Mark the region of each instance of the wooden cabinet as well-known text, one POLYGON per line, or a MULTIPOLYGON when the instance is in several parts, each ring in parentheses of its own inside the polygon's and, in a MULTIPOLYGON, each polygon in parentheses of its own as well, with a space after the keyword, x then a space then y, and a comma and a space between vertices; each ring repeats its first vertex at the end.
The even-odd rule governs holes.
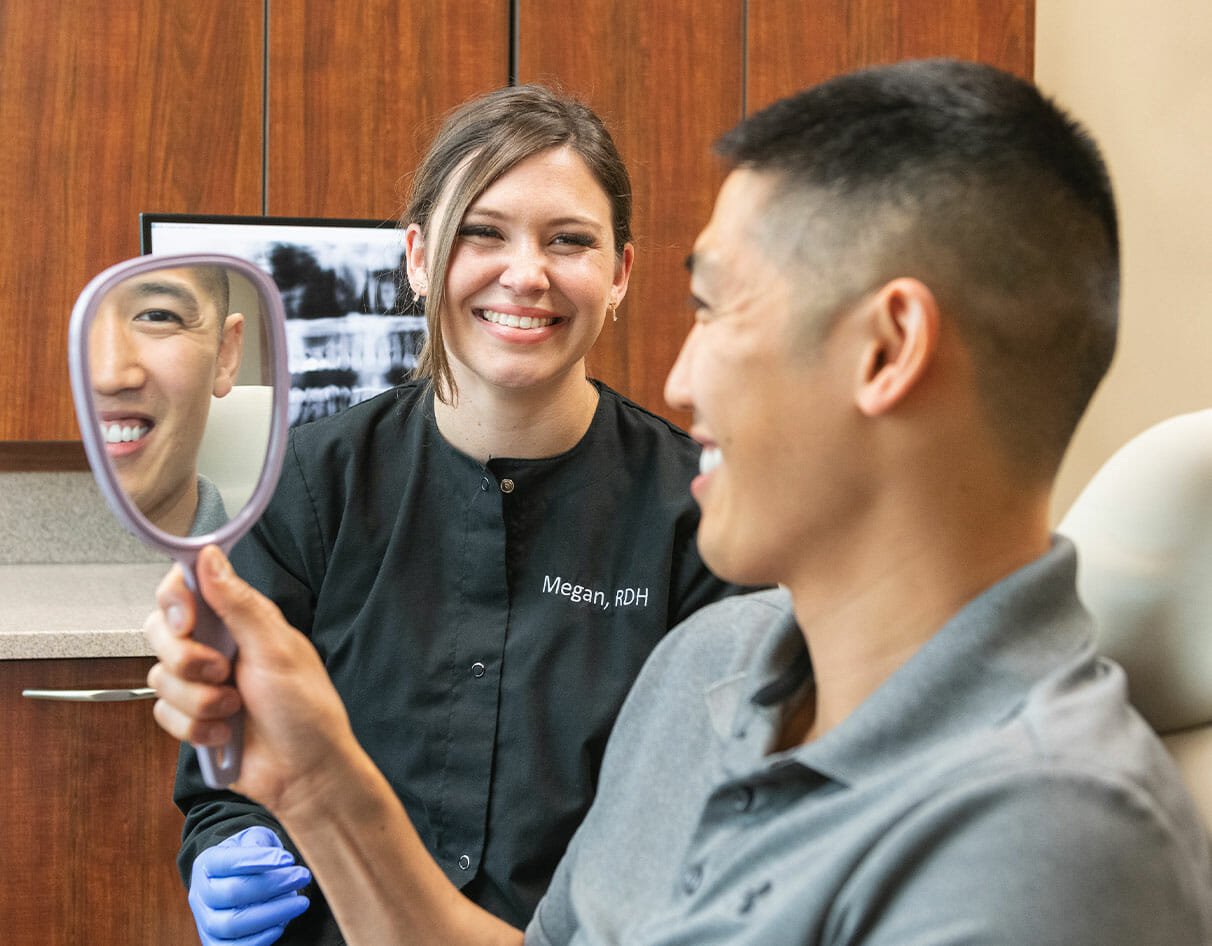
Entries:
POLYGON ((565 88, 578 95, 607 121, 632 176, 636 256, 628 292, 616 322, 608 321, 588 360, 590 372, 640 404, 685 425, 690 419, 667 409, 662 389, 690 322, 688 280, 684 264, 698 230, 707 222, 723 172, 709 150, 711 142, 744 114, 744 3, 734 0, 706 4, 692 0, 669 0, 658 5, 642 0, 581 0, 576 19, 560 14, 567 7, 558 0, 521 0, 519 7, 518 79, 525 82, 556 76, 565 88))
POLYGON ((913 58, 950 56, 987 62, 1029 79, 1033 74, 1035 0, 902 0, 896 4, 878 0, 748 0, 748 52, 746 64, 747 110, 753 112, 781 97, 842 72, 868 65, 913 58))
POLYGON ((360 0, 336 5, 329 0, 275 0, 269 6, 266 205, 268 214, 395 219, 401 212, 407 181, 443 115, 466 99, 509 83, 510 7, 508 0, 462 0, 440 4, 426 0, 360 0))
POLYGON ((721 0, 717 2, 626 0, 468 0, 456 4, 416 0, 277 0, 268 6, 236 0, 118 0, 105 4, 60 0, 48 4, 0 4, 0 211, 0 305, 11 353, 0 379, 0 469, 8 442, 78 441, 64 364, 70 302, 96 270, 137 252, 139 210, 395 218, 408 176, 443 113, 468 97, 511 81, 555 81, 584 97, 609 120, 634 176, 638 263, 619 322, 609 324, 591 358, 593 372, 652 410, 665 413, 661 387, 688 323, 683 262, 697 231, 706 221, 721 174, 709 151, 709 142, 749 111, 831 74, 873 62, 940 54, 980 58, 1026 76, 1032 73, 1034 0, 903 0, 895 4, 866 0, 721 0))
POLYGON ((79 703, 32 700, 20 696, 23 689, 60 689, 142 687, 151 658, 0 661, 0 718, 4 719, 0 775, 0 915, 5 946, 164 946, 199 942, 174 862, 183 818, 170 800, 178 745, 153 724, 150 701, 119 703, 79 703))
POLYGON ((228 0, 200 4, 177 0, 115 0, 105 3, 53 1, 44 3, 0 3, 0 204, 0 320, 7 343, 4 371, 0 371, 0 441, 79 441, 67 373, 67 326, 73 300, 92 276, 105 267, 139 252, 138 214, 142 209, 258 213, 261 206, 262 31, 259 4, 228 0))
POLYGON ((0 207, 0 317, 10 344, 0 388, 0 469, 27 469, 60 453, 16 443, 78 441, 66 366, 67 327, 73 299, 95 273, 139 252, 139 211, 393 217, 399 212, 399 187, 441 114, 471 95, 509 82, 509 0, 474 0, 446 5, 417 0, 366 0, 340 5, 312 0, 284 0, 269 5, 238 0, 115 0, 104 5, 75 0, 0 4, 0 207))
POLYGON ((519 82, 554 78, 593 106, 609 123, 633 177, 637 254, 629 291, 617 323, 608 323, 590 356, 590 371, 639 403, 686 426, 690 417, 666 408, 663 384, 690 323, 685 262, 698 231, 707 223, 723 171, 710 152, 711 143, 739 119, 782 96, 848 69, 902 58, 947 55, 982 59, 1029 78, 1032 73, 1034 0, 906 0, 893 4, 877 0, 719 0, 708 5, 690 0, 580 0, 572 17, 564 0, 518 0, 517 67, 519 82))

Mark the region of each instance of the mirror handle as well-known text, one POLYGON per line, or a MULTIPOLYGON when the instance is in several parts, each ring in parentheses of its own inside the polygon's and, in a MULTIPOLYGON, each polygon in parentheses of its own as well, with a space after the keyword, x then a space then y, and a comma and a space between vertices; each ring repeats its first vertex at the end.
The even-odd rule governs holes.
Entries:
MULTIPOLYGON (((226 719, 232 731, 231 739, 225 744, 215 747, 195 747, 204 781, 211 788, 225 788, 238 778, 241 770, 244 723, 243 713, 241 711, 226 719)), ((223 621, 213 610, 198 590, 191 570, 185 570, 187 584, 194 590, 195 614, 194 639, 222 653, 230 659, 235 659, 236 645, 223 621)))

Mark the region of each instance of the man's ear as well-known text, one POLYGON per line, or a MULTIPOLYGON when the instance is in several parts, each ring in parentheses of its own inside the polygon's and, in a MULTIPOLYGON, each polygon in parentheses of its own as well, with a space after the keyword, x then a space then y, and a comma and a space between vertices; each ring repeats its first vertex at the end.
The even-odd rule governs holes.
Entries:
POLYGON ((405 231, 405 256, 408 281, 415 295, 420 296, 426 295, 429 289, 427 275, 425 269, 425 256, 424 239, 420 226, 414 223, 409 225, 405 231))
POLYGON ((936 351, 940 327, 940 316, 936 300, 929 288, 917 279, 902 277, 891 281, 867 300, 865 314, 868 336, 857 382, 856 402, 865 415, 874 416, 886 412, 905 398, 927 371, 936 351))
POLYGON ((215 381, 212 392, 215 397, 224 397, 230 392, 238 374, 242 357, 243 343, 244 316, 238 312, 227 316, 224 325, 220 347, 215 381))

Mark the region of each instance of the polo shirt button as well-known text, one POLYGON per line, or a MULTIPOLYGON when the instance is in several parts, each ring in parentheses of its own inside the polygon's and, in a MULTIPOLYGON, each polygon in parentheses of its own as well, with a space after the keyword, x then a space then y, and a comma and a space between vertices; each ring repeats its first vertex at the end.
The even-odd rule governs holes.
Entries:
POLYGON ((515 491, 516 484, 511 478, 504 478, 500 484, 500 489, 502 493, 509 494, 515 491))
POLYGON ((471 863, 471 858, 465 854, 459 857, 458 864, 461 870, 469 870, 471 863))
POLYGON ((473 676, 478 678, 483 677, 486 671, 486 666, 481 662, 478 661, 472 664, 471 671, 473 676))
POLYGON ((490 481, 487 476, 483 476, 481 483, 481 491, 487 491, 490 485, 490 481))
POLYGON ((690 895, 694 894, 701 885, 703 874, 703 869, 701 864, 693 864, 686 869, 682 878, 682 887, 685 894, 690 895))

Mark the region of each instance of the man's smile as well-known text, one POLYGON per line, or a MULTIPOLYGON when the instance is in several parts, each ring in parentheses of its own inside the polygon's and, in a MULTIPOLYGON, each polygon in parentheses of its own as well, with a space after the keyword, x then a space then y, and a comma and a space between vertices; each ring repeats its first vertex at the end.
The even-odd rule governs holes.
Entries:
POLYGON ((105 442, 109 444, 138 441, 147 435, 152 426, 149 422, 140 420, 131 420, 116 422, 101 422, 102 435, 105 442))

